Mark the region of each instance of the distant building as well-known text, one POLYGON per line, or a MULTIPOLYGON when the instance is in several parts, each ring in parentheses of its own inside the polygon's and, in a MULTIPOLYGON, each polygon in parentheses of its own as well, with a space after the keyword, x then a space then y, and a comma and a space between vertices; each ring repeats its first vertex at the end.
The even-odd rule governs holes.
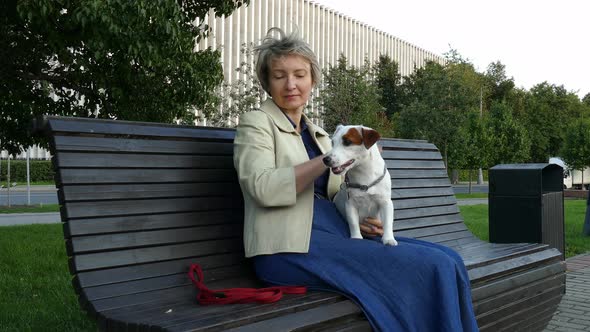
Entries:
POLYGON ((401 76, 408 76, 417 68, 422 67, 428 61, 445 62, 444 57, 419 47, 324 6, 309 0, 251 0, 249 6, 240 8, 227 17, 215 18, 213 14, 205 18, 205 22, 211 29, 210 36, 201 40, 197 45, 196 50, 209 48, 221 50, 225 81, 234 82, 239 74, 235 70, 243 61, 250 62, 249 57, 241 52, 242 44, 259 44, 270 27, 279 27, 288 33, 297 29, 299 33, 311 46, 318 56, 321 68, 325 68, 336 63, 341 54, 345 55, 350 65, 360 67, 367 59, 371 64, 377 61, 380 55, 386 54, 398 63, 401 76))

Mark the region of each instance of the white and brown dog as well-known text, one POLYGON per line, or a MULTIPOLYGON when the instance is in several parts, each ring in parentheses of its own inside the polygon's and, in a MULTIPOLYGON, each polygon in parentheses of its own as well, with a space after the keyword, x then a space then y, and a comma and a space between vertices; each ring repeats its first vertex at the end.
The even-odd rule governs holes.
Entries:
POLYGON ((383 230, 382 243, 388 245, 397 245, 393 232, 394 209, 391 197, 391 178, 377 145, 375 144, 380 138, 380 134, 371 128, 360 126, 345 126, 339 125, 333 135, 333 148, 323 159, 324 164, 331 168, 333 173, 339 175, 344 174, 346 179, 334 200, 338 209, 346 218, 350 228, 351 238, 362 239, 359 223, 367 217, 377 217, 383 222, 383 230))

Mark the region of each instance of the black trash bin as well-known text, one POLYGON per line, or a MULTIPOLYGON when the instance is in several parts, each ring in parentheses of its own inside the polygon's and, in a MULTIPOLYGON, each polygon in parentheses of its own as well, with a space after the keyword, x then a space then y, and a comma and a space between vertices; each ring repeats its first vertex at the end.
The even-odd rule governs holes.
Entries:
POLYGON ((492 243, 544 243, 560 250, 564 259, 565 249, 563 193, 563 170, 558 164, 503 164, 492 167, 489 171, 489 238, 492 243))

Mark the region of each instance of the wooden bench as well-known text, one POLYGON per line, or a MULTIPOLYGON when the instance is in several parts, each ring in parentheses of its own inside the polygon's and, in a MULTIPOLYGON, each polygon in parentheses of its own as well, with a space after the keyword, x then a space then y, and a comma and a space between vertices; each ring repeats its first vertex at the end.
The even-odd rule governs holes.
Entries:
MULTIPOLYGON (((196 291, 187 276, 189 263, 200 263, 203 267, 207 285, 211 288, 261 286, 243 255, 242 240, 243 201, 232 161, 234 130, 227 129, 75 118, 46 117, 36 121, 36 128, 50 139, 67 251, 75 291, 84 310, 97 320, 100 328, 106 330, 145 330, 194 331, 215 330, 266 331, 305 330, 348 331, 371 330, 361 311, 355 304, 337 294, 313 291, 305 295, 287 295, 278 303, 261 305, 199 306, 195 299, 196 291)), ((380 141, 393 181, 392 193, 396 210, 395 235, 417 238, 450 246, 462 254, 469 271, 476 315, 481 331, 516 330, 541 330, 548 323, 565 291, 565 266, 559 251, 542 244, 492 244, 477 239, 464 224, 440 154, 434 145, 424 141, 391 139, 380 141)))

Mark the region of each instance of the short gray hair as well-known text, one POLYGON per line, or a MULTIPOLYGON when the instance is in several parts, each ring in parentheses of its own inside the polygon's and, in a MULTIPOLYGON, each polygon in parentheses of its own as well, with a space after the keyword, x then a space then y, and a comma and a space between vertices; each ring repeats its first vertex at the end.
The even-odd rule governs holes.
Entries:
POLYGON ((312 81, 315 84, 319 83, 321 76, 321 69, 317 57, 308 44, 302 39, 298 35, 296 31, 287 36, 281 28, 274 27, 269 29, 265 38, 262 43, 253 49, 257 52, 256 73, 262 87, 266 92, 270 94, 269 87, 270 84, 269 79, 271 60, 282 56, 295 54, 301 56, 310 62, 312 81), (279 38, 273 36, 273 32, 278 32, 279 38))

